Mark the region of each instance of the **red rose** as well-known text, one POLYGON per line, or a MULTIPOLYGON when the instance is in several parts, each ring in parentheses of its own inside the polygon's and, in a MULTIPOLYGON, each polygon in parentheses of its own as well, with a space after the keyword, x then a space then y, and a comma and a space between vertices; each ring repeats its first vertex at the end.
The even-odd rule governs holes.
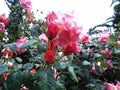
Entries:
POLYGON ((31 23, 34 21, 33 18, 34 17, 28 17, 28 22, 31 23))
POLYGON ((54 63, 53 62, 55 59, 55 51, 53 50, 49 50, 45 52, 47 53, 44 54, 44 58, 48 64, 54 63))
POLYGON ((49 50, 53 50, 55 47, 55 40, 53 39, 51 40, 50 40, 48 44, 48 48, 49 50))
POLYGON ((98 42, 101 43, 108 41, 110 38, 109 32, 107 31, 103 31, 100 35, 98 39, 98 42))
POLYGON ((52 23, 48 24, 47 28, 48 26, 47 30, 46 35, 50 40, 55 38, 59 30, 59 28, 56 24, 52 23))
POLYGON ((80 52, 80 49, 78 48, 78 44, 73 42, 69 42, 71 43, 67 43, 64 48, 63 52, 65 55, 69 55, 76 52, 80 52))

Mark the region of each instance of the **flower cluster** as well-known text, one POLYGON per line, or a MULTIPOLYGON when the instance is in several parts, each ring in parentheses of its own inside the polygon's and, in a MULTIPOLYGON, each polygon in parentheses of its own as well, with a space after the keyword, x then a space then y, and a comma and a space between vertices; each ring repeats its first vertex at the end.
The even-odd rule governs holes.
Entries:
POLYGON ((34 21, 32 15, 32 4, 30 0, 20 0, 20 3, 23 8, 24 8, 25 12, 28 16, 28 22, 30 23, 34 21))
POLYGON ((69 55, 73 53, 80 52, 82 51, 80 47, 78 42, 89 42, 89 36, 85 35, 82 34, 82 27, 81 27, 78 25, 77 24, 74 20, 74 17, 72 15, 66 14, 64 14, 52 12, 48 15, 47 19, 47 23, 46 21, 47 27, 46 36, 47 36, 49 40, 48 43, 49 43, 48 46, 48 51, 47 50, 45 56, 46 61, 49 62, 51 62, 49 57, 49 61, 48 59, 46 59, 46 56, 47 52, 49 52, 49 50, 54 49, 51 51, 54 52, 53 50, 58 49, 59 49, 63 50, 63 54, 65 55, 69 55))

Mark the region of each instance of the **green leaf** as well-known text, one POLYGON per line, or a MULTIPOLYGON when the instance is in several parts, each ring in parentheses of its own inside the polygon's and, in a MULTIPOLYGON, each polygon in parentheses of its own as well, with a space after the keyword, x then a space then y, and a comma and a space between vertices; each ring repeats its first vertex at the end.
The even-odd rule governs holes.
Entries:
POLYGON ((21 86, 23 83, 23 73, 21 72, 14 72, 16 73, 11 73, 8 77, 6 81, 6 84, 8 88, 8 90, 20 90, 21 86))
POLYGON ((33 75, 28 72, 24 72, 23 78, 24 80, 23 81, 24 85, 30 89, 31 90, 34 90, 30 88, 33 88, 34 86, 34 82, 35 80, 33 75))
POLYGON ((70 62, 59 62, 56 64, 56 68, 59 70, 60 70, 64 69, 70 65, 70 62))
POLYGON ((14 58, 20 63, 22 62, 22 59, 19 57, 14 58))
POLYGON ((43 71, 45 70, 41 70, 35 75, 39 76, 39 84, 41 89, 39 90, 56 90, 56 87, 55 80, 53 76, 53 74, 51 70, 43 71))
POLYGON ((2 40, 5 35, 4 32, 0 32, 0 40, 2 40))
POLYGON ((94 58, 100 58, 102 55, 98 53, 94 53, 94 58))
POLYGON ((24 49, 28 47, 34 45, 32 44, 36 43, 36 40, 29 40, 29 41, 25 43, 25 44, 21 46, 21 49, 24 49))
POLYGON ((115 49, 114 52, 115 54, 119 54, 120 53, 120 49, 115 49))
POLYGON ((66 90, 65 86, 64 85, 64 84, 57 80, 56 85, 56 90, 66 90))
POLYGON ((39 45, 40 41, 35 41, 37 42, 33 43, 33 46, 35 46, 39 45))
POLYGON ((89 54, 89 52, 84 50, 82 54, 82 56, 88 58, 89 54))
POLYGON ((120 21, 118 24, 119 28, 120 26, 120 21))
POLYGON ((108 67, 108 64, 107 63, 103 61, 102 63, 101 61, 101 66, 105 68, 106 67, 108 67))
POLYGON ((27 71, 33 68, 33 64, 32 63, 28 63, 24 65, 23 68, 27 71))
POLYGON ((75 80, 77 83, 78 81, 77 77, 74 71, 74 67, 73 66, 69 66, 68 69, 68 70, 71 75, 74 81, 75 80))
POLYGON ((9 45, 11 46, 9 46, 11 50, 16 51, 17 47, 15 43, 11 44, 9 45))
POLYGON ((4 73, 5 72, 9 71, 8 68, 8 66, 4 64, 3 64, 1 65, 0 66, 0 74, 4 73))
POLYGON ((83 63, 83 65, 90 65, 91 63, 86 60, 84 60, 83 63))
POLYGON ((85 86, 90 88, 91 87, 95 87, 95 84, 91 83, 90 83, 85 86))
POLYGON ((43 42, 40 42, 37 46, 37 50, 40 52, 45 52, 47 44, 43 42))

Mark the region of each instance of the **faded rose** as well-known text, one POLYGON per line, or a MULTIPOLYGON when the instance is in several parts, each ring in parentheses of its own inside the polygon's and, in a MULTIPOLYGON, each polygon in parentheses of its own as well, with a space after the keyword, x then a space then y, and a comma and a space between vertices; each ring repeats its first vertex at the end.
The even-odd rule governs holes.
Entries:
POLYGON ((49 50, 45 52, 47 53, 44 54, 44 58, 45 60, 48 64, 52 64, 55 59, 55 51, 53 50, 49 50))
POLYGON ((1 53, 5 58, 12 58, 13 56, 13 51, 8 47, 6 48, 4 48, 1 53))

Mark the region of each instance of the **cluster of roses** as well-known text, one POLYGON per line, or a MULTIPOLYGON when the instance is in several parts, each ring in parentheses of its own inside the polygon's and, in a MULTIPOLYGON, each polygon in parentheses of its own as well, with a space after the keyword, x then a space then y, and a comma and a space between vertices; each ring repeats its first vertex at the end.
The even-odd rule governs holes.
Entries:
POLYGON ((5 32, 5 29, 6 25, 10 24, 9 23, 9 18, 6 17, 5 14, 1 14, 0 17, 0 32, 5 32))
MULTIPOLYGON (((82 32, 82 27, 79 26, 75 21, 73 16, 71 15, 58 13, 52 12, 48 15, 46 23, 47 24, 47 28, 45 36, 46 35, 48 39, 49 40, 43 40, 48 43, 48 47, 46 52, 44 56, 45 59, 48 64, 54 63, 52 62, 56 59, 55 54, 57 50, 57 52, 62 51, 60 52, 64 55, 69 55, 73 53, 80 52, 83 50, 80 47, 80 43, 85 43, 90 41, 90 37, 88 35, 84 35, 82 32)), ((41 36, 38 37, 41 38, 41 36)))
MULTIPOLYGON (((22 36, 22 37, 19 38, 21 39, 17 39, 15 43, 12 44, 15 44, 17 49, 16 50, 14 53, 13 49, 12 51, 9 46, 3 49, 2 51, 2 55, 6 58, 12 58, 14 54, 15 53, 16 54, 20 54, 25 52, 26 50, 27 49, 24 50, 19 48, 29 40, 27 38, 22 36)), ((24 8, 25 12, 28 16, 28 20, 30 23, 33 22, 32 12, 32 8, 31 1, 29 0, 20 0, 20 5, 24 8)), ((9 24, 10 20, 8 17, 5 17, 5 14, 1 14, 3 15, 0 15, 0 32, 5 32, 5 26, 9 24)))

